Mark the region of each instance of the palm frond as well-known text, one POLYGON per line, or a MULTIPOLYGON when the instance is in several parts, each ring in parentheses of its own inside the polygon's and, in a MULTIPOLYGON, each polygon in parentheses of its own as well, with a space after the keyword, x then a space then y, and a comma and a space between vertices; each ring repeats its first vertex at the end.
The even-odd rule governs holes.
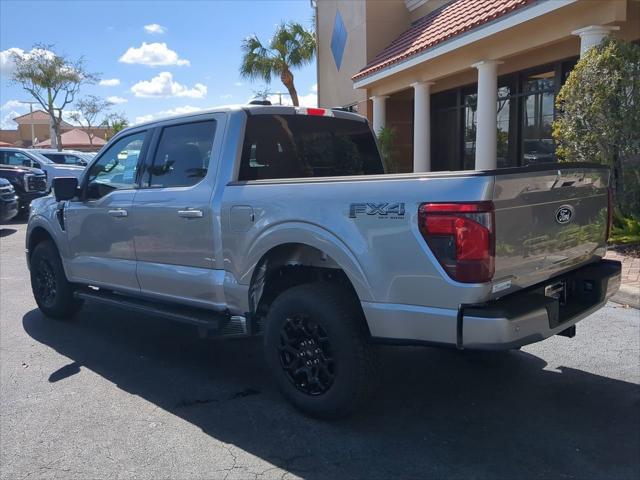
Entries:
POLYGON ((241 77, 251 79, 262 79, 269 84, 272 76, 276 71, 274 57, 270 51, 260 41, 254 34, 244 40, 241 47, 243 52, 242 62, 240 68, 240 73, 241 77))

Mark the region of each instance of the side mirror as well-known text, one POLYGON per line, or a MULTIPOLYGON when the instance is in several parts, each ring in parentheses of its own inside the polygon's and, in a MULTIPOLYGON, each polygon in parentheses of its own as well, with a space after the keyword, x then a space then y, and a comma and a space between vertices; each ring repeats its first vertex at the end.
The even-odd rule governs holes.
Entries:
POLYGON ((69 200, 75 197, 77 193, 78 183, 77 178, 73 177, 57 177, 53 179, 53 189, 56 200, 57 201, 69 200))

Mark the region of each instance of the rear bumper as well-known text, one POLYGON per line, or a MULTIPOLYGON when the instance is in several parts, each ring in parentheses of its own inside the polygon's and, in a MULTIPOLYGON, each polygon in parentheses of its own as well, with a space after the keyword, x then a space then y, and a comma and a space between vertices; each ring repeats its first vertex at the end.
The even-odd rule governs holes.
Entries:
POLYGON ((530 288, 482 305, 462 305, 458 310, 438 309, 426 307, 363 302, 363 308, 373 339, 387 343, 410 344, 440 344, 461 348, 501 350, 515 348, 542 340, 566 330, 603 306, 606 302, 619 289, 621 264, 615 261, 602 260, 530 288), (544 295, 545 286, 560 281, 566 282, 567 302, 562 306, 559 300, 544 295))

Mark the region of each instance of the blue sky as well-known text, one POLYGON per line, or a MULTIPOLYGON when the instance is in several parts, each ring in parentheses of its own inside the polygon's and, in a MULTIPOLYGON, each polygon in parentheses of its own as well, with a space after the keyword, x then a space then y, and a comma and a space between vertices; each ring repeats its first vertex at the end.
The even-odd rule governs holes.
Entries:
MULTIPOLYGON (((201 1, 36 1, 0 0, 0 128, 16 128, 11 118, 27 111, 28 107, 16 104, 18 100, 31 100, 30 95, 9 81, 11 66, 7 50, 18 48, 28 53, 35 43, 53 44, 56 51, 72 58, 85 57, 88 70, 100 74, 104 84, 83 87, 81 95, 93 94, 119 102, 110 110, 124 113, 131 123, 196 109, 226 104, 244 103, 253 95, 253 91, 264 86, 262 81, 251 82, 239 77, 238 70, 241 58, 240 46, 244 38, 255 33, 265 44, 279 22, 293 20, 311 28, 312 10, 309 0, 272 1, 268 0, 201 1)), ((302 104, 313 105, 316 101, 316 63, 294 72, 296 85, 302 104)), ((270 85, 272 91, 286 91, 277 78, 270 85)))

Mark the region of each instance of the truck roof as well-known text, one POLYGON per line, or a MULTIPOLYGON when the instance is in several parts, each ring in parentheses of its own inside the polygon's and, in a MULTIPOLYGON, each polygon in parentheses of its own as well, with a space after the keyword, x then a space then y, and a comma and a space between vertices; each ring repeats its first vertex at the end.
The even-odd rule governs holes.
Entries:
POLYGON ((148 126, 167 121, 183 118, 190 118, 213 113, 230 113, 243 111, 250 115, 287 115, 298 114, 305 115, 330 116, 363 122, 367 122, 366 117, 358 114, 334 108, 296 107, 290 106, 272 105, 238 104, 240 105, 227 105, 188 113, 169 116, 160 118, 134 125, 132 127, 148 126))

